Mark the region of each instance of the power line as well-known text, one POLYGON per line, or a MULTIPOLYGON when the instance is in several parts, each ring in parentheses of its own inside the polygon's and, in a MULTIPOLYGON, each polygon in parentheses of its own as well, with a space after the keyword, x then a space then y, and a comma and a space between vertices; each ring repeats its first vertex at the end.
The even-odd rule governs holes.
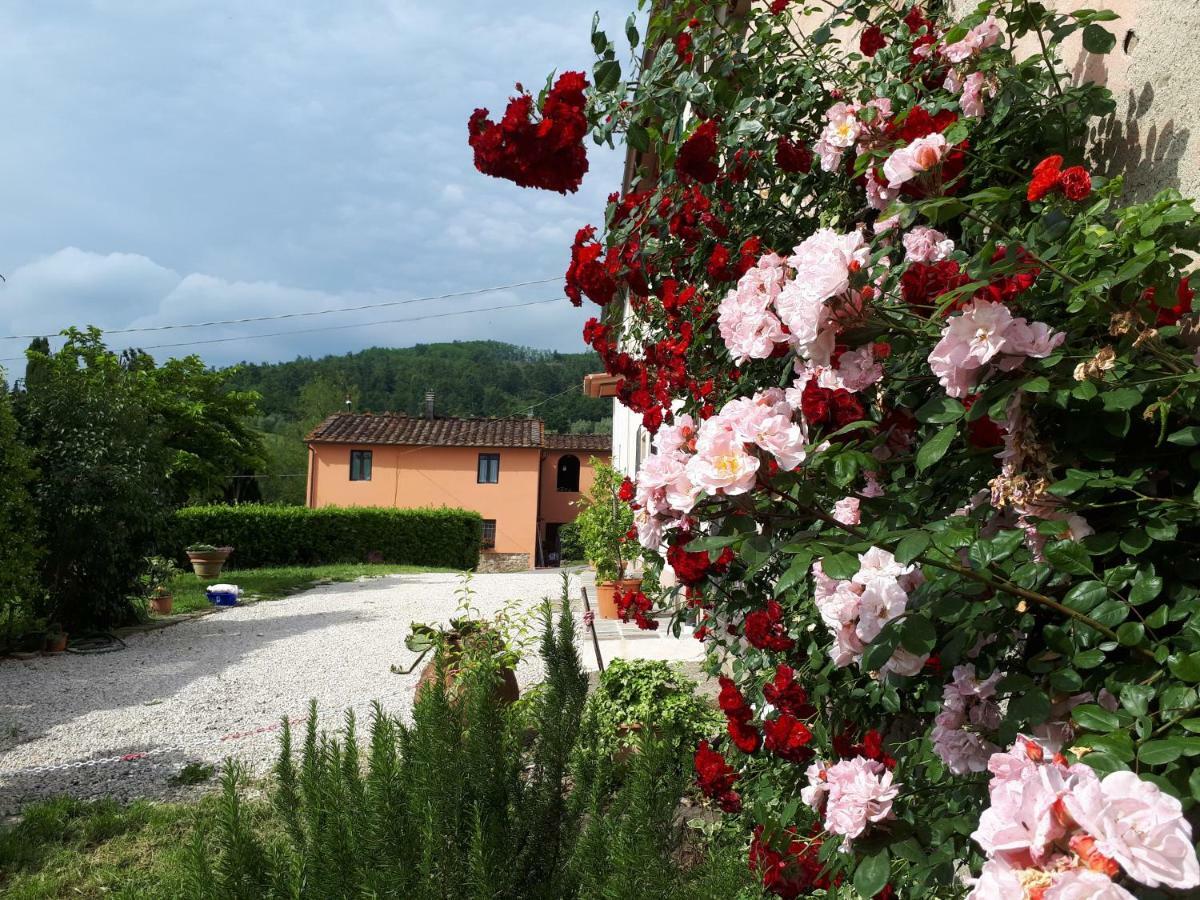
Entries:
MULTIPOLYGON (((419 321, 471 314, 514 309, 550 303, 559 303, 563 298, 556 297, 540 300, 500 306, 488 307, 388 320, 384 320, 307 329, 295 329, 286 331, 235 336, 146 346, 137 349, 145 350, 184 347, 312 333, 320 333, 330 331, 419 321)), ((1 359, 0 362, 20 361, 26 359, 25 355, 1 359)))
MULTIPOLYGON (((335 307, 318 310, 203 322, 179 323, 119 329, 99 329, 106 334, 121 334, 240 324, 317 316, 335 313, 367 310, 489 293, 552 282, 560 279, 556 277, 444 294, 342 307, 335 307)), ((43 337, 50 338, 57 334, 25 334, 0 336, 0 340, 30 340, 43 337)))

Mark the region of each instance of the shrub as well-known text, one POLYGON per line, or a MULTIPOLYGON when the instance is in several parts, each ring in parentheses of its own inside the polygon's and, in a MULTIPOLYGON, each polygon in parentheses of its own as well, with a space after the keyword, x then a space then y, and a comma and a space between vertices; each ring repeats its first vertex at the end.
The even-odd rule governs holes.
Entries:
POLYGON ((579 525, 575 521, 561 525, 559 531, 560 559, 565 562, 569 561, 573 562, 585 560, 586 556, 581 538, 579 525))
POLYGON ((313 565, 365 561, 373 553, 380 562, 471 569, 478 563, 482 523, 478 513, 457 509, 311 508, 245 504, 236 506, 186 507, 175 512, 169 533, 171 546, 162 548, 179 556, 183 547, 197 543, 233 546, 230 567, 247 568, 287 565, 313 565))
POLYGON ((37 593, 37 567, 40 550, 36 526, 36 512, 32 503, 30 488, 33 477, 29 452, 20 442, 8 392, 5 383, 0 378, 0 635, 0 648, 11 643, 17 629, 26 623, 33 613, 32 602, 37 593))
POLYGON ((410 727, 375 708, 365 758, 360 758, 352 715, 338 738, 319 732, 315 706, 310 715, 297 760, 293 761, 292 735, 285 722, 271 801, 281 829, 251 828, 252 805, 242 799, 243 773, 228 765, 218 814, 197 833, 190 856, 189 895, 197 900, 262 897, 349 898, 568 900, 601 897, 731 897, 752 884, 745 866, 730 867, 727 855, 711 856, 676 814, 689 776, 682 756, 653 741, 623 765, 592 753, 587 771, 571 770, 569 761, 581 748, 580 723, 587 683, 574 643, 574 624, 565 598, 556 622, 546 602, 541 648, 548 679, 515 705, 501 703, 494 688, 497 671, 482 664, 465 667, 451 697, 440 677, 418 695, 410 727))
POLYGON ((659 735, 669 735, 681 741, 690 750, 703 738, 724 728, 724 717, 695 693, 696 683, 684 675, 678 667, 659 660, 628 660, 617 658, 610 662, 601 676, 596 691, 589 697, 585 713, 585 728, 588 732, 587 751, 610 753, 618 749, 635 745, 644 730, 659 735))
POLYGON ((633 523, 633 513, 628 504, 619 498, 620 476, 612 467, 593 458, 590 462, 595 472, 593 484, 587 495, 579 501, 580 511, 575 522, 586 558, 595 565, 598 581, 611 581, 624 576, 631 559, 641 554, 636 545, 626 548, 624 539, 633 523))

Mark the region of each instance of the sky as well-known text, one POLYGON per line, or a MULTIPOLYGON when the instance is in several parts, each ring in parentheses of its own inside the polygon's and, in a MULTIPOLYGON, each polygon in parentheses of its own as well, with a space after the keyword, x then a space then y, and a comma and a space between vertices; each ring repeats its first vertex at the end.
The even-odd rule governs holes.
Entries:
MULTIPOLYGON (((564 299, 518 309, 349 328, 337 328, 559 298, 571 240, 579 226, 600 222, 606 196, 620 185, 621 153, 589 145, 590 173, 575 196, 525 189, 475 171, 465 125, 475 106, 489 107, 497 119, 518 80, 536 91, 552 70, 591 69, 590 23, 596 10, 607 33, 620 36, 633 0, 336 0, 74 0, 9 0, 0 7, 0 55, 9 74, 0 86, 6 133, 0 149, 4 196, 0 216, 0 336, 51 333, 73 324, 114 329, 284 314, 437 295, 545 279, 552 281, 504 291, 317 317, 110 336, 110 347, 142 346, 158 358, 195 352, 211 365, 278 360, 445 340, 498 339, 546 349, 581 350, 580 328, 592 310, 576 310, 564 299), (284 331, 306 332, 251 340, 158 346, 284 331)), ((19 377, 26 340, 0 340, 0 366, 19 377)))

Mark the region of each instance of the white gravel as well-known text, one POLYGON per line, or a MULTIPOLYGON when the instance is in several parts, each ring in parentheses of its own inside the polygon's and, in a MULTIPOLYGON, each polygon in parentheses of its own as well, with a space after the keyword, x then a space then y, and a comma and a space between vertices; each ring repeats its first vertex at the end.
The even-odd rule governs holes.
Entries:
MULTIPOLYGON (((173 798, 204 789, 172 787, 169 780, 189 761, 217 765, 230 754, 263 773, 274 759, 278 733, 259 729, 306 713, 310 697, 317 699, 324 726, 333 731, 340 723, 343 710, 352 706, 365 723, 372 699, 404 717, 410 714, 415 686, 425 662, 408 676, 391 673, 392 663, 407 669, 415 657, 402 644, 412 622, 446 622, 456 609, 461 577, 451 573, 395 576, 324 586, 283 599, 234 608, 167 628, 126 638, 126 650, 98 655, 67 654, 28 661, 0 660, 0 815, 11 813, 30 800, 50 795, 173 798), (179 747, 138 760, 44 772, 24 771, 31 767, 179 747)), ((553 572, 475 575, 472 607, 489 616, 512 600, 526 610, 560 591, 561 577, 553 572)), ((522 687, 541 679, 540 662, 533 653, 516 672, 522 687)))

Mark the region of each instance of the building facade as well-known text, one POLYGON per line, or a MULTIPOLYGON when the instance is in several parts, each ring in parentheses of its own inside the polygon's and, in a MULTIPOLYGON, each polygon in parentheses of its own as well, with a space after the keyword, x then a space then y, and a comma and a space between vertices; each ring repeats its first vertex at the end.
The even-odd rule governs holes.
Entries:
POLYGON ((327 418, 308 435, 307 506, 369 506, 402 508, 457 507, 478 512, 484 520, 484 553, 480 568, 513 569, 560 563, 558 531, 562 525, 575 520, 577 500, 590 488, 594 475, 592 459, 609 462, 612 439, 607 435, 548 435, 541 420, 527 418, 477 419, 340 412, 327 418))

